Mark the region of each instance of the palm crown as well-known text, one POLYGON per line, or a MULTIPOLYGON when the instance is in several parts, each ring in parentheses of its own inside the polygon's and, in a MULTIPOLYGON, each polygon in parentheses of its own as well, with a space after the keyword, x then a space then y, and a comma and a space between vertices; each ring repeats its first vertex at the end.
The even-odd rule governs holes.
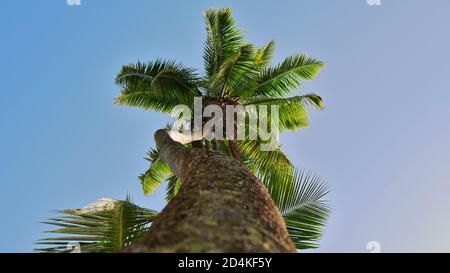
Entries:
MULTIPOLYGON (((116 79, 116 83, 122 86, 122 90, 115 100, 117 104, 169 113, 179 104, 187 105, 192 108, 195 97, 202 97, 205 104, 216 104, 222 107, 226 105, 279 105, 279 132, 293 131, 307 127, 309 119, 307 105, 320 110, 323 106, 321 97, 315 94, 293 95, 293 91, 300 87, 303 80, 312 80, 320 71, 324 64, 320 61, 303 54, 291 55, 277 65, 270 66, 276 44, 272 41, 260 48, 246 42, 241 30, 237 28, 229 8, 217 10, 208 10, 204 13, 207 35, 204 50, 204 59, 205 73, 201 77, 195 70, 174 61, 158 60, 145 63, 140 62, 123 66, 116 79)), ((187 145, 219 150, 239 160, 255 173, 265 185, 284 217, 289 234, 299 249, 316 247, 329 212, 329 206, 322 199, 327 190, 320 178, 305 172, 296 171, 287 157, 278 146, 274 151, 263 151, 260 146, 265 143, 262 139, 255 140, 246 139, 242 140, 198 141, 187 145)), ((157 149, 150 149, 146 158, 150 163, 150 168, 139 177, 145 194, 151 194, 165 181, 167 181, 166 200, 170 201, 177 193, 182 183, 171 171, 167 164, 160 157, 157 149)), ((57 230, 57 233, 86 234, 92 219, 86 222, 83 217, 91 217, 92 211, 74 215, 81 224, 66 222, 56 217, 51 224, 67 223, 69 229, 57 230)), ((152 215, 137 222, 140 228, 150 224, 156 212, 151 211, 143 215, 152 215)), ((87 234, 94 236, 87 239, 88 245, 97 244, 105 240, 97 238, 98 234, 87 234)), ((126 245, 127 241, 122 240, 121 245, 117 243, 105 248, 112 251, 126 245)), ((112 238, 122 237, 127 235, 112 231, 112 238)), ((116 201, 116 206, 123 206, 125 201, 116 201)), ((109 214, 113 219, 114 211, 110 206, 109 214)), ((72 210, 61 212, 74 216, 72 210)))

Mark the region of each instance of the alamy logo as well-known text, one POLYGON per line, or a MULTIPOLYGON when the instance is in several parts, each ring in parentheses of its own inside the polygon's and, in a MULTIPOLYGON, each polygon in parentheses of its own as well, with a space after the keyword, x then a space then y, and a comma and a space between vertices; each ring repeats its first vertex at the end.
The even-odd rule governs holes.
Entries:
POLYGON ((66 252, 69 253, 81 253, 81 247, 79 242, 74 241, 70 241, 66 246, 66 252))
POLYGON ((381 243, 377 241, 371 241, 367 243, 366 248, 371 253, 381 253, 381 243))
POLYGON ((279 105, 250 105, 246 106, 238 105, 223 105, 211 104, 204 106, 202 101, 202 97, 195 97, 193 111, 186 105, 178 105, 172 110, 171 115, 176 118, 169 131, 169 135, 178 142, 185 144, 204 139, 209 141, 216 140, 258 140, 262 141, 260 148, 263 151, 272 151, 278 147, 279 139, 279 105))
POLYGON ((66 0, 67 4, 67 5, 74 6, 80 6, 81 4, 81 0, 66 0))
POLYGON ((368 5, 373 6, 375 5, 378 6, 382 4, 381 0, 366 0, 368 5))

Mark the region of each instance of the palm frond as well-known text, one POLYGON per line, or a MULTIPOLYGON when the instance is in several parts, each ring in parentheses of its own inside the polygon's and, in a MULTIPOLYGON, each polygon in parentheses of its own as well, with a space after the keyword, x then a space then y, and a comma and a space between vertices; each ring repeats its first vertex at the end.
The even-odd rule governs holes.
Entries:
POLYGON ((221 9, 209 9, 205 11, 204 16, 206 25, 207 37, 204 50, 204 56, 205 70, 208 78, 213 76, 219 69, 223 62, 233 55, 239 48, 239 47, 243 45, 244 41, 241 30, 236 27, 234 19, 232 17, 232 10, 229 8, 225 8, 221 9))
POLYGON ((280 147, 274 149, 270 151, 266 151, 260 147, 266 142, 259 139, 257 140, 244 140, 238 142, 241 155, 245 158, 244 162, 249 169, 253 171, 258 178, 268 187, 271 182, 271 176, 275 173, 280 175, 283 173, 291 173, 293 169, 293 165, 284 153, 282 152, 280 147))
POLYGON ((265 96, 280 97, 291 94, 292 90, 301 86, 301 80, 311 80, 318 75, 321 69, 324 65, 324 63, 314 58, 309 57, 306 55, 302 54, 300 55, 292 55, 276 66, 263 69, 261 75, 255 88, 252 89, 242 95, 243 97, 260 96, 265 96))
POLYGON ((258 67, 263 68, 270 64, 275 50, 275 42, 276 41, 272 40, 270 42, 259 49, 258 50, 255 59, 255 63, 258 67))
POLYGON ((303 104, 305 106, 310 105, 317 109, 323 109, 323 101, 321 97, 313 93, 303 95, 284 98, 274 97, 253 97, 245 99, 243 104, 244 106, 251 105, 276 105, 287 104, 287 105, 298 102, 303 104))
POLYGON ((330 210, 328 203, 322 199, 328 192, 327 187, 319 177, 310 173, 302 171, 297 171, 283 152, 279 148, 272 151, 263 151, 260 149, 261 141, 252 141, 249 140, 240 142, 240 149, 244 159, 244 162, 251 171, 255 173, 268 190, 284 218, 289 235, 298 249, 318 248, 318 240, 321 238, 330 210))
POLYGON ((150 166, 148 170, 144 173, 139 176, 143 190, 145 195, 149 195, 154 193, 157 188, 167 179, 173 174, 166 162, 161 159, 159 155, 159 151, 151 148, 147 154, 149 156, 145 159, 150 162, 150 166))
POLYGON ((250 82, 254 82, 257 76, 256 72, 254 58, 255 60, 256 48, 252 45, 248 44, 240 47, 235 53, 225 60, 217 72, 210 79, 210 90, 212 94, 221 97, 225 97, 229 94, 238 94, 240 90, 245 90, 245 86, 250 82))
POLYGON ((167 179, 168 185, 167 183, 166 197, 166 201, 169 202, 177 195, 181 187, 181 180, 177 177, 174 174, 167 179))
MULTIPOLYGON (((272 117, 271 112, 271 105, 278 105, 279 119, 278 121, 280 132, 291 131, 308 127, 309 123, 309 114, 306 108, 309 105, 317 109, 323 109, 323 102, 320 96, 313 94, 308 94, 306 95, 285 98, 269 97, 260 96, 258 97, 252 97, 245 100, 244 99, 243 106, 254 105, 256 106, 261 105, 267 105, 267 115, 266 119, 270 123, 272 117)), ((258 115, 262 114, 258 110, 258 115)))
POLYGON ((139 90, 138 88, 134 88, 132 92, 128 89, 123 89, 120 94, 115 98, 114 102, 119 105, 123 105, 140 108, 146 110, 154 110, 159 112, 166 113, 170 114, 174 107, 180 104, 180 100, 169 97, 160 96, 156 94, 151 93, 145 90, 139 90))
POLYGON ((192 105, 193 97, 201 94, 197 87, 199 80, 193 69, 185 67, 172 61, 155 60, 155 62, 130 64, 123 66, 116 78, 116 83, 121 85, 123 88, 120 94, 115 101, 118 105, 125 105, 147 109, 153 109, 157 111, 168 112, 176 105, 183 104, 190 106, 192 105))
POLYGON ((157 215, 157 211, 142 208, 126 200, 125 201, 108 198, 103 198, 94 203, 82 209, 71 209, 58 211, 62 216, 50 219, 45 223, 60 228, 48 232, 48 233, 68 235, 66 236, 44 238, 35 243, 41 245, 46 245, 47 247, 36 248, 35 251, 40 252, 68 252, 67 246, 70 246, 74 242, 79 243, 82 252, 114 252, 126 246, 143 235, 157 215))
POLYGON ((321 178, 308 172, 302 171, 296 171, 290 174, 275 175, 271 177, 271 182, 268 189, 273 199, 284 218, 289 235, 298 249, 302 249, 317 248, 325 226, 328 217, 330 212, 330 208, 327 201, 323 199, 329 191, 321 178))

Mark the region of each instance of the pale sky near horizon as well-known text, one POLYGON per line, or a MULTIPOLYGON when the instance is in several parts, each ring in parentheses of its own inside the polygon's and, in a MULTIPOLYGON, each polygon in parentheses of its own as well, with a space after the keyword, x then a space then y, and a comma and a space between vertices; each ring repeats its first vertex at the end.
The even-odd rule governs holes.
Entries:
POLYGON ((243 28, 250 42, 260 46, 272 39, 277 43, 275 63, 293 53, 307 53, 324 61, 328 65, 316 80, 306 84, 300 92, 316 92, 324 98, 326 109, 312 113, 311 128, 282 136, 281 144, 296 166, 318 172, 331 188, 330 200, 333 210, 318 252, 367 252, 366 245, 369 241, 379 241, 383 252, 450 252, 450 65, 449 0, 382 0, 381 6, 369 6, 365 0, 219 1, 165 1, 125 0, 105 1, 81 0, 81 6, 68 6, 65 0, 44 1, 16 0, 2 2, 0 9, 0 74, 2 85, 0 96, 0 205, 1 223, 0 252, 28 252, 49 227, 39 223, 54 215, 51 210, 81 207, 101 197, 124 198, 128 192, 137 204, 148 208, 162 209, 165 186, 154 196, 144 197, 137 177, 148 165, 143 158, 148 148, 154 146, 153 131, 164 126, 169 119, 160 114, 115 106, 111 102, 120 89, 113 81, 122 64, 159 58, 175 59, 203 71, 202 53, 205 36, 202 12, 211 7, 232 7, 239 26, 243 28))

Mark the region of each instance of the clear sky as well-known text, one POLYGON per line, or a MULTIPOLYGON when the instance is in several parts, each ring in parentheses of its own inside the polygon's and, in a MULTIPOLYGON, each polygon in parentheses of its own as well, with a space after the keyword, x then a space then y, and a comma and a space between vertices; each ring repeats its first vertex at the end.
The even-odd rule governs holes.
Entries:
POLYGON ((129 192, 140 206, 162 209, 164 187, 154 196, 144 197, 137 177, 148 165, 143 159, 147 149, 154 145, 153 132, 167 123, 161 114, 114 106, 112 102, 119 90, 113 81, 122 64, 159 58, 180 59, 184 64, 202 69, 202 48, 205 36, 202 13, 206 8, 232 6, 238 24, 246 31, 249 41, 259 46, 274 38, 277 43, 276 62, 292 53, 304 52, 325 61, 328 66, 315 81, 305 85, 301 92, 316 92, 324 97, 326 110, 313 113, 310 129, 282 136, 282 146, 296 165, 319 173, 330 186, 333 211, 319 251, 336 252, 349 251, 366 252, 367 241, 379 241, 383 251, 450 251, 450 47, 449 18, 450 0, 382 0, 382 6, 368 6, 366 0, 218 1, 171 1, 125 0, 105 1, 81 0, 81 6, 68 6, 65 1, 8 0, 0 4, 0 77, 2 84, 0 95, 0 251, 28 252, 48 227, 38 222, 55 215, 50 210, 82 207, 100 197, 124 198, 129 192))

